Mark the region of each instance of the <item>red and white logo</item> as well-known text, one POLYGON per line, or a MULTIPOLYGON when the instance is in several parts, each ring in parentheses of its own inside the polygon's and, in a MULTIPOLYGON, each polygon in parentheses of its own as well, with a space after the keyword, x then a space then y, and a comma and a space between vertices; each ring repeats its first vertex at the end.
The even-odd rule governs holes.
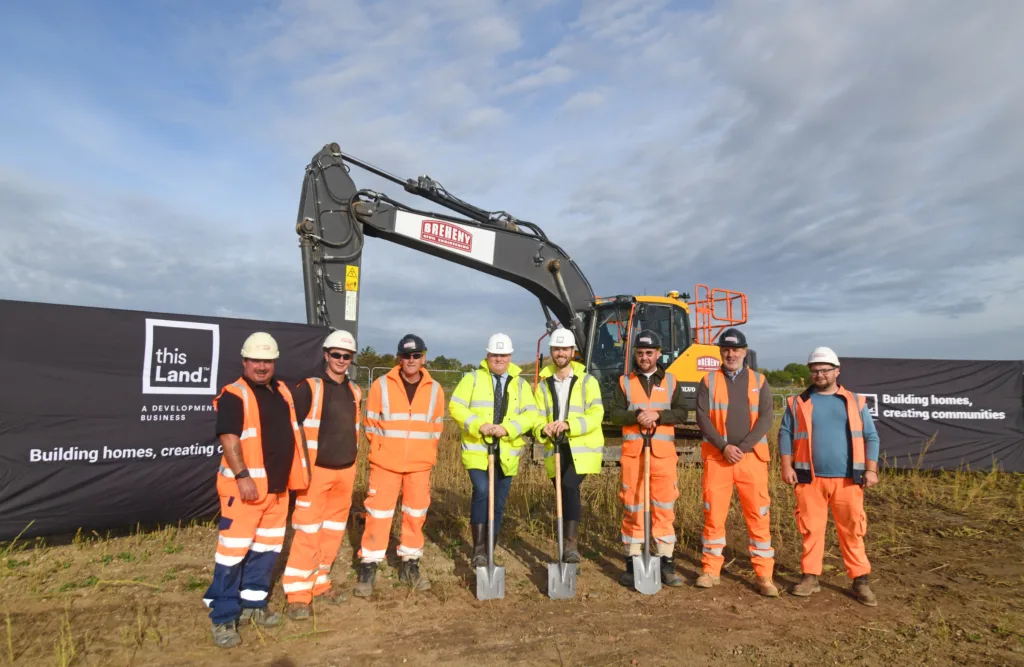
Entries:
POLYGON ((696 363, 696 367, 698 371, 706 371, 708 372, 716 370, 721 366, 720 360, 712 356, 702 356, 697 358, 696 363))
POLYGON ((468 253, 472 253, 473 237, 471 233, 454 224, 443 221, 426 219, 422 221, 420 238, 425 241, 468 253))

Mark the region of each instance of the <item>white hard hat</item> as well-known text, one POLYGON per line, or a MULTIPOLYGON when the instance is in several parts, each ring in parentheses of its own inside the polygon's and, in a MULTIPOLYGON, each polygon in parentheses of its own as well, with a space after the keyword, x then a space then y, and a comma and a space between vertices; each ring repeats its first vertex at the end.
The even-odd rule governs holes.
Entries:
POLYGON ((551 335, 549 347, 575 347, 575 339, 574 335, 570 330, 563 328, 556 329, 551 335))
POLYGON ((835 352, 830 347, 816 347, 811 353, 808 358, 807 365, 809 366, 815 363, 824 363, 831 364, 838 367, 840 364, 839 360, 835 352))
POLYGON ((277 342, 269 333, 261 332, 255 332, 246 339, 243 345, 241 352, 243 358, 263 360, 272 360, 279 358, 279 350, 277 342))
POLYGON ((353 352, 357 352, 356 342, 352 334, 344 330, 335 330, 325 338, 323 345, 323 349, 338 348, 353 352))
POLYGON ((514 350, 512 344, 510 337, 502 333, 496 333, 489 338, 487 343, 486 352, 494 354, 512 354, 514 350))

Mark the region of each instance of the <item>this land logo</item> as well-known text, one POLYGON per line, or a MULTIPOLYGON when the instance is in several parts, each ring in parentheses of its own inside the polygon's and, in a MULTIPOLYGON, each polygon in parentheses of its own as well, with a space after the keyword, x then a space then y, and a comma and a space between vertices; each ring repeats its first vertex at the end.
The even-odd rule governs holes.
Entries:
POLYGON ((876 393, 857 393, 866 398, 866 406, 867 406, 870 414, 874 417, 879 417, 878 401, 878 397, 876 393))
POLYGON ((174 394, 213 395, 217 393, 217 370, 219 355, 219 324, 212 324, 147 318, 142 394, 174 394))

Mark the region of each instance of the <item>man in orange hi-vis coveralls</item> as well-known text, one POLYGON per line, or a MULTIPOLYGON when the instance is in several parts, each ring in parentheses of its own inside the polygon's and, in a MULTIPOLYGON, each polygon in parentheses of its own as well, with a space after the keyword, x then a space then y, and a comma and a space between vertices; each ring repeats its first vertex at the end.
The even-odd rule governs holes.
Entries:
POLYGON ((722 360, 721 368, 707 374, 698 387, 696 417, 702 435, 704 527, 702 537, 702 573, 694 584, 700 588, 709 588, 719 583, 726 537, 726 521, 734 487, 738 492, 749 536, 749 551, 759 593, 769 597, 778 597, 779 592, 772 580, 774 565, 774 550, 771 543, 768 465, 770 454, 766 436, 774 418, 771 391, 765 377, 751 368, 744 367, 747 343, 744 334, 737 329, 731 328, 722 332, 718 339, 722 360))
POLYGON ((679 495, 674 423, 684 423, 689 413, 684 406, 681 389, 674 376, 660 364, 661 342, 657 332, 642 330, 636 335, 634 343, 635 371, 621 377, 615 387, 609 417, 611 422, 622 427, 622 445, 620 461, 621 487, 619 498, 624 508, 621 531, 626 567, 619 580, 621 585, 631 588, 634 584, 633 556, 641 554, 644 535, 643 490, 644 486, 643 441, 642 429, 654 431, 651 441, 650 487, 652 551, 661 557, 661 581, 668 586, 681 586, 684 579, 674 570, 673 553, 676 541, 674 504, 679 495))
POLYGON ((330 603, 338 603, 347 599, 331 582, 330 573, 342 542, 351 507, 356 470, 360 422, 361 389, 346 377, 357 349, 354 337, 345 330, 331 331, 323 342, 324 368, 319 375, 300 381, 294 390, 295 405, 305 433, 312 473, 308 489, 297 492, 292 519, 294 534, 286 567, 282 577, 283 588, 288 600, 287 617, 293 620, 309 619, 313 597, 317 597, 330 603))
POLYGON ((239 645, 238 620, 262 626, 277 626, 283 620, 281 614, 268 612, 267 605, 272 571, 284 543, 289 502, 288 491, 307 488, 310 478, 308 457, 304 440, 298 425, 292 396, 286 384, 273 376, 279 352, 275 339, 266 332, 256 332, 248 337, 242 346, 243 376, 223 388, 213 402, 218 415, 216 428, 223 450, 216 486, 220 499, 221 515, 212 582, 202 598, 211 611, 213 641, 220 648, 230 648, 239 645))
POLYGON ((426 345, 419 336, 408 334, 399 341, 397 352, 400 364, 372 383, 367 400, 364 430, 369 441, 369 475, 367 496, 364 502, 366 522, 359 552, 361 562, 353 595, 367 598, 372 592, 378 563, 385 559, 396 504, 401 491, 403 519, 397 555, 403 560, 398 579, 416 590, 428 590, 431 584, 418 570, 424 544, 423 528, 430 502, 430 475, 437 458, 437 444, 443 429, 445 399, 443 389, 424 368, 426 345))
POLYGON ((779 434, 779 441, 783 482, 794 486, 797 503, 795 518, 804 543, 801 563, 802 579, 791 591, 793 595, 806 597, 820 590, 818 579, 822 570, 828 513, 831 509, 847 574, 851 580, 854 597, 865 606, 877 606, 877 598, 868 585, 870 566, 863 541, 867 531, 867 518, 864 508, 864 490, 878 484, 877 464, 880 442, 865 398, 846 389, 838 383, 840 362, 834 351, 827 347, 818 347, 810 354, 807 365, 811 372, 812 386, 799 395, 788 398, 779 434))

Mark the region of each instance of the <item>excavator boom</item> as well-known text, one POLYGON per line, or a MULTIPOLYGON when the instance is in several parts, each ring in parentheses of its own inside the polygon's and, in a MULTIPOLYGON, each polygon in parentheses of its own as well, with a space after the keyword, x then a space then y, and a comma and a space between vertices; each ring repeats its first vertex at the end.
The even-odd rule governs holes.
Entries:
POLYGON ((337 144, 329 144, 313 157, 306 169, 296 226, 303 258, 307 322, 345 329, 357 336, 359 277, 364 236, 380 238, 516 283, 540 299, 550 331, 560 324, 573 330, 578 342, 586 341, 585 314, 593 308, 594 292, 575 262, 535 224, 516 219, 504 212, 487 212, 449 194, 439 183, 426 176, 405 181, 342 152, 337 144), (411 207, 382 193, 356 187, 349 168, 354 165, 401 186, 406 191, 444 207, 458 215, 432 212, 411 207))

